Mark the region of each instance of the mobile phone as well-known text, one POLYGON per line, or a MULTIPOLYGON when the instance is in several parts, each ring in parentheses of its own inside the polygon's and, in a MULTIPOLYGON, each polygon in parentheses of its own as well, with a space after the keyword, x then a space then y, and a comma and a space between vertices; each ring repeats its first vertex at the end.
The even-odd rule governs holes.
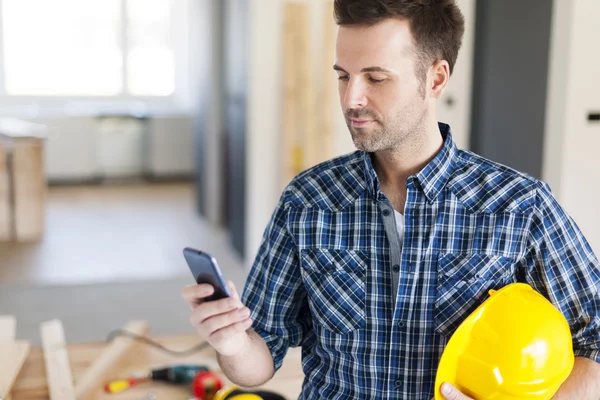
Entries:
POLYGON ((226 298, 232 296, 230 289, 225 281, 215 258, 204 252, 191 248, 187 247, 183 250, 184 256, 197 284, 211 284, 214 288, 214 293, 210 296, 204 299, 204 301, 211 301, 226 298))

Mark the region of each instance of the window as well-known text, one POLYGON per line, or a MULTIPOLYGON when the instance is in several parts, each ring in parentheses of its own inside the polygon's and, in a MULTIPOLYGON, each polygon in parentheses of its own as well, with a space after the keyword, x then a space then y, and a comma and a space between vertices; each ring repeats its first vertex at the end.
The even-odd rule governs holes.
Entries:
POLYGON ((176 66, 174 18, 185 17, 185 13, 174 15, 174 4, 180 0, 0 0, 2 29, 0 46, 3 76, 0 92, 12 96, 171 96, 176 90, 176 66))
POLYGON ((170 1, 164 0, 127 0, 127 14, 129 18, 128 27, 128 47, 127 62, 128 90, 131 95, 167 95, 173 93, 175 84, 174 63, 174 54, 169 44, 170 34, 170 20, 164 16, 170 16, 170 1))

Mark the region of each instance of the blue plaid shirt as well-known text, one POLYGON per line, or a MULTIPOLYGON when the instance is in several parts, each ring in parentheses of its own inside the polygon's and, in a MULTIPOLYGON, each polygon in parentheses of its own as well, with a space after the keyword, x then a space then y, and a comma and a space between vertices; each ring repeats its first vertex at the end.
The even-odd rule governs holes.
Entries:
POLYGON ((246 284, 242 301, 252 310, 255 331, 263 338, 271 352, 276 370, 280 367, 288 347, 302 346, 304 381, 301 399, 432 399, 436 370, 442 353, 450 337, 459 325, 488 295, 489 289, 497 289, 516 281, 529 283, 561 310, 571 326, 575 354, 600 362, 600 267, 597 259, 575 223, 556 202, 547 185, 529 176, 456 148, 447 125, 440 124, 444 147, 422 171, 408 179, 404 237, 402 245, 396 230, 392 205, 382 192, 369 154, 359 151, 321 164, 299 175, 286 188, 267 228, 257 257, 246 284))

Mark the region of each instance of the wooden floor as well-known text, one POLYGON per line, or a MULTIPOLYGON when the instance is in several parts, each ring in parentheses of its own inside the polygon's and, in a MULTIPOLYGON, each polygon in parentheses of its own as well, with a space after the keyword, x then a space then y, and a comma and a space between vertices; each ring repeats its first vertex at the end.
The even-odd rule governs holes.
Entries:
POLYGON ((172 278, 190 275, 182 255, 182 249, 186 246, 195 247, 214 254, 224 270, 241 269, 241 260, 231 248, 225 231, 211 226, 196 213, 193 185, 186 183, 111 185, 60 187, 50 188, 47 205, 47 229, 43 240, 35 244, 20 244, 0 243, 0 283, 73 284, 172 278))

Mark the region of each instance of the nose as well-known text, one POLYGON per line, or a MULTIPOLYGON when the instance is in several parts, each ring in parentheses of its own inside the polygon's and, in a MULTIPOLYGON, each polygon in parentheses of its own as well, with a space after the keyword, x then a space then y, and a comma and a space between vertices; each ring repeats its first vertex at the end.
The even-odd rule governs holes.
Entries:
POLYGON ((343 99, 345 109, 362 108, 366 107, 367 103, 366 88, 360 80, 356 79, 351 79, 348 83, 346 87, 343 99))

